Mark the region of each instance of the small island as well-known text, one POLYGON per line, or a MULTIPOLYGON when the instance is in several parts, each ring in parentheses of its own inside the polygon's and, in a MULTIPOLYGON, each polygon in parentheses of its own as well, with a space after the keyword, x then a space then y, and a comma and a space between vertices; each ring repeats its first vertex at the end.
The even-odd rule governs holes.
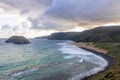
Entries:
POLYGON ((4 42, 8 43, 21 44, 29 44, 30 43, 28 39, 27 39, 23 36, 13 36, 11 37, 7 40, 4 42))

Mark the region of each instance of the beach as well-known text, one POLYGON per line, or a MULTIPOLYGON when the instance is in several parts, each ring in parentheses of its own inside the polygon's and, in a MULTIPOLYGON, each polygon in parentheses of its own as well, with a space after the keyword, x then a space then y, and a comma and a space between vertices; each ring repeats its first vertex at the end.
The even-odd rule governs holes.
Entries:
POLYGON ((89 49, 102 53, 107 54, 108 51, 104 49, 102 49, 95 47, 95 44, 94 46, 92 42, 88 43, 82 42, 76 42, 74 45, 78 46, 77 47, 89 49))
MULTIPOLYGON (((80 49, 87 50, 85 51, 91 52, 96 55, 101 57, 107 61, 108 63, 108 64, 105 69, 95 74, 93 74, 89 76, 87 76, 81 79, 69 79, 72 80, 90 80, 91 77, 96 75, 96 74, 104 72, 106 70, 107 70, 114 65, 114 59, 111 57, 107 55, 107 50, 101 49, 100 49, 96 47, 91 43, 75 42, 75 43, 71 45, 74 45, 80 48, 80 49)), ((56 74, 53 76, 42 79, 38 79, 41 80, 55 80, 53 79, 62 80, 66 80, 70 78, 67 78, 71 76, 71 75, 67 73, 68 74, 63 73, 65 74, 61 73, 63 74, 60 73, 58 74, 56 74)))
MULTIPOLYGON (((73 44, 76 45, 78 47, 87 51, 89 51, 105 59, 108 63, 108 64, 105 69, 105 70, 99 72, 96 74, 101 73, 107 70, 112 67, 115 63, 115 62, 114 58, 108 55, 107 54, 108 51, 104 49, 102 49, 95 47, 95 46, 92 42, 90 43, 81 42, 77 42, 73 44)), ((95 74, 90 76, 89 76, 82 79, 83 80, 90 80, 90 77, 97 75, 95 74)), ((101 63, 101 65, 102 65, 102 64, 101 63)))
MULTIPOLYGON (((97 73, 107 69, 113 64, 113 60, 111 57, 107 56, 107 53, 97 52, 97 50, 93 50, 79 44, 78 46, 78 44, 72 41, 65 41, 55 40, 57 41, 51 40, 47 40, 31 39, 33 40, 29 40, 33 43, 26 45, 20 45, 22 46, 11 44, 6 44, 3 42, 0 47, 1 55, 0 62, 1 60, 0 80, 18 80, 22 79, 27 80, 83 80, 81 79, 86 80, 88 79, 88 76, 94 75, 97 73)), ((85 44, 87 43, 83 43, 81 44, 85 44)))

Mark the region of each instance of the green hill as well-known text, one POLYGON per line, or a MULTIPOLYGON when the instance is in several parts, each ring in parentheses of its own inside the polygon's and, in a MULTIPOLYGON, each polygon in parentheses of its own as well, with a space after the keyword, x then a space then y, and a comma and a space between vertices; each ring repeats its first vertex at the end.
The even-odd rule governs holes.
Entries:
POLYGON ((84 42, 120 42, 120 26, 108 26, 104 27, 106 26, 100 26, 102 27, 93 28, 95 29, 86 30, 82 32, 64 32, 54 33, 49 36, 45 37, 46 38, 53 40, 70 40, 84 42))

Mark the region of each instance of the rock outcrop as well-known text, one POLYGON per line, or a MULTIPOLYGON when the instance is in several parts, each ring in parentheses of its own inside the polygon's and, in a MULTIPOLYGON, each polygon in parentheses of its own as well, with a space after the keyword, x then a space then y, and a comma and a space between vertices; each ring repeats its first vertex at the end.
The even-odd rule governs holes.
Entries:
POLYGON ((26 44, 30 43, 29 40, 22 36, 13 36, 11 37, 7 40, 4 42, 8 43, 21 44, 26 44))

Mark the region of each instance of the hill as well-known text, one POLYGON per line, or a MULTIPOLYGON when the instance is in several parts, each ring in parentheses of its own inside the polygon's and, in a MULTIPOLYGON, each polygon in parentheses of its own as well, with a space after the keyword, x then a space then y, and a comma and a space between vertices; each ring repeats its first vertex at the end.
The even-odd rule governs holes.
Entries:
POLYGON ((95 29, 86 30, 82 32, 64 32, 54 33, 48 36, 42 37, 45 38, 52 40, 71 40, 79 42, 120 42, 120 26, 100 26, 102 27, 93 28, 95 29))

